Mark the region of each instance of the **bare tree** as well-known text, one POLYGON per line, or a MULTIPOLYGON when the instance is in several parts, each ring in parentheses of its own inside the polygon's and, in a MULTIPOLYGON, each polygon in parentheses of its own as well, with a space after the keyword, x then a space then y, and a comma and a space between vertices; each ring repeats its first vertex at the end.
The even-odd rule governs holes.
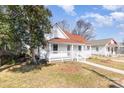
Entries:
POLYGON ((63 20, 56 23, 61 27, 61 29, 64 31, 69 31, 69 25, 67 21, 65 20, 63 20))
POLYGON ((73 31, 71 31, 75 34, 81 35, 83 37, 87 40, 93 39, 95 37, 94 32, 94 30, 92 24, 88 22, 83 21, 85 20, 79 19, 76 23, 76 25, 73 31))

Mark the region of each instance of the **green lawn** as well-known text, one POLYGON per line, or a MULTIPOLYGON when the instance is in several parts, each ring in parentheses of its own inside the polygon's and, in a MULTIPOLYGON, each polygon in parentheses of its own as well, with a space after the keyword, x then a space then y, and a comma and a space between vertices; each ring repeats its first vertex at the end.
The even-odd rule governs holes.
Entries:
POLYGON ((113 61, 107 58, 103 58, 102 56, 102 58, 98 57, 95 57, 88 59, 88 61, 100 64, 111 67, 119 69, 124 70, 124 63, 123 62, 119 62, 113 61))
POLYGON ((14 67, 9 70, 5 70, 1 72, 0 73, 0 87, 7 87, 17 88, 23 87, 30 88, 28 87, 34 88, 41 87, 65 87, 69 88, 69 87, 73 88, 78 87, 86 87, 90 88, 95 87, 114 87, 118 85, 119 83, 115 80, 117 80, 124 77, 124 75, 122 75, 114 73, 104 70, 100 69, 84 64, 76 62, 70 62, 60 63, 56 62, 58 63, 51 63, 46 66, 42 67, 42 69, 39 69, 39 66, 37 67, 30 65, 18 65, 14 67))

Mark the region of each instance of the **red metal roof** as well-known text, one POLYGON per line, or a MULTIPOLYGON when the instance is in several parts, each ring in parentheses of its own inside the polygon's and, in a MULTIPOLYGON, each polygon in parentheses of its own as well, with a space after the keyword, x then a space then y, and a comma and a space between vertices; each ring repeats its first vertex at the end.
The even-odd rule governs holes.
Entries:
POLYGON ((82 44, 85 43, 85 39, 79 35, 73 34, 69 32, 65 31, 64 32, 69 38, 70 39, 58 38, 54 38, 49 40, 48 42, 52 42, 61 43, 78 43, 82 44))

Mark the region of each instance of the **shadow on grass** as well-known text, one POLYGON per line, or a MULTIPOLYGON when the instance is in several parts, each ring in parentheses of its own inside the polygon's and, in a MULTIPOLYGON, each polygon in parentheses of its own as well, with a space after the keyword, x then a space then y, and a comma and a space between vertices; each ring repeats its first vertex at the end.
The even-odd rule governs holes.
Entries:
POLYGON ((113 84, 112 84, 108 86, 110 87, 108 88, 119 88, 119 87, 113 84))
POLYGON ((110 85, 109 84, 109 88, 120 88, 118 87, 124 88, 124 86, 120 84, 108 77, 96 71, 82 66, 82 68, 92 72, 103 78, 104 78, 112 82, 113 83, 115 83, 110 85), (117 85, 114 85, 115 84, 117 85))
POLYGON ((0 72, 4 71, 5 70, 15 66, 19 64, 15 64, 11 65, 13 64, 6 66, 4 68, 4 65, 0 67, 0 72))
POLYGON ((46 64, 38 65, 28 64, 22 65, 19 67, 15 67, 12 69, 8 71, 16 72, 20 72, 23 73, 32 71, 33 70, 42 70, 43 67, 47 67, 55 65, 56 64, 52 63, 50 64, 49 62, 48 64, 44 65, 46 64))

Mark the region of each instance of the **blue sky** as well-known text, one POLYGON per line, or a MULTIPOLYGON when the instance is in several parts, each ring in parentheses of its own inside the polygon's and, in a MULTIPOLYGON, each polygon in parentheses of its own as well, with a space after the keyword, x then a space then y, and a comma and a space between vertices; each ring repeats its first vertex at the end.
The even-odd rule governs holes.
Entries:
POLYGON ((78 5, 76 6, 72 5, 66 6, 62 5, 60 6, 52 5, 50 6, 46 6, 51 10, 53 17, 52 15, 51 20, 53 24, 59 21, 65 20, 70 24, 70 28, 74 28, 75 24, 78 19, 82 19, 86 21, 86 22, 90 22, 93 25, 96 36, 95 39, 112 38, 116 39, 114 40, 122 41, 124 38, 124 6, 107 6, 89 5, 78 5))

